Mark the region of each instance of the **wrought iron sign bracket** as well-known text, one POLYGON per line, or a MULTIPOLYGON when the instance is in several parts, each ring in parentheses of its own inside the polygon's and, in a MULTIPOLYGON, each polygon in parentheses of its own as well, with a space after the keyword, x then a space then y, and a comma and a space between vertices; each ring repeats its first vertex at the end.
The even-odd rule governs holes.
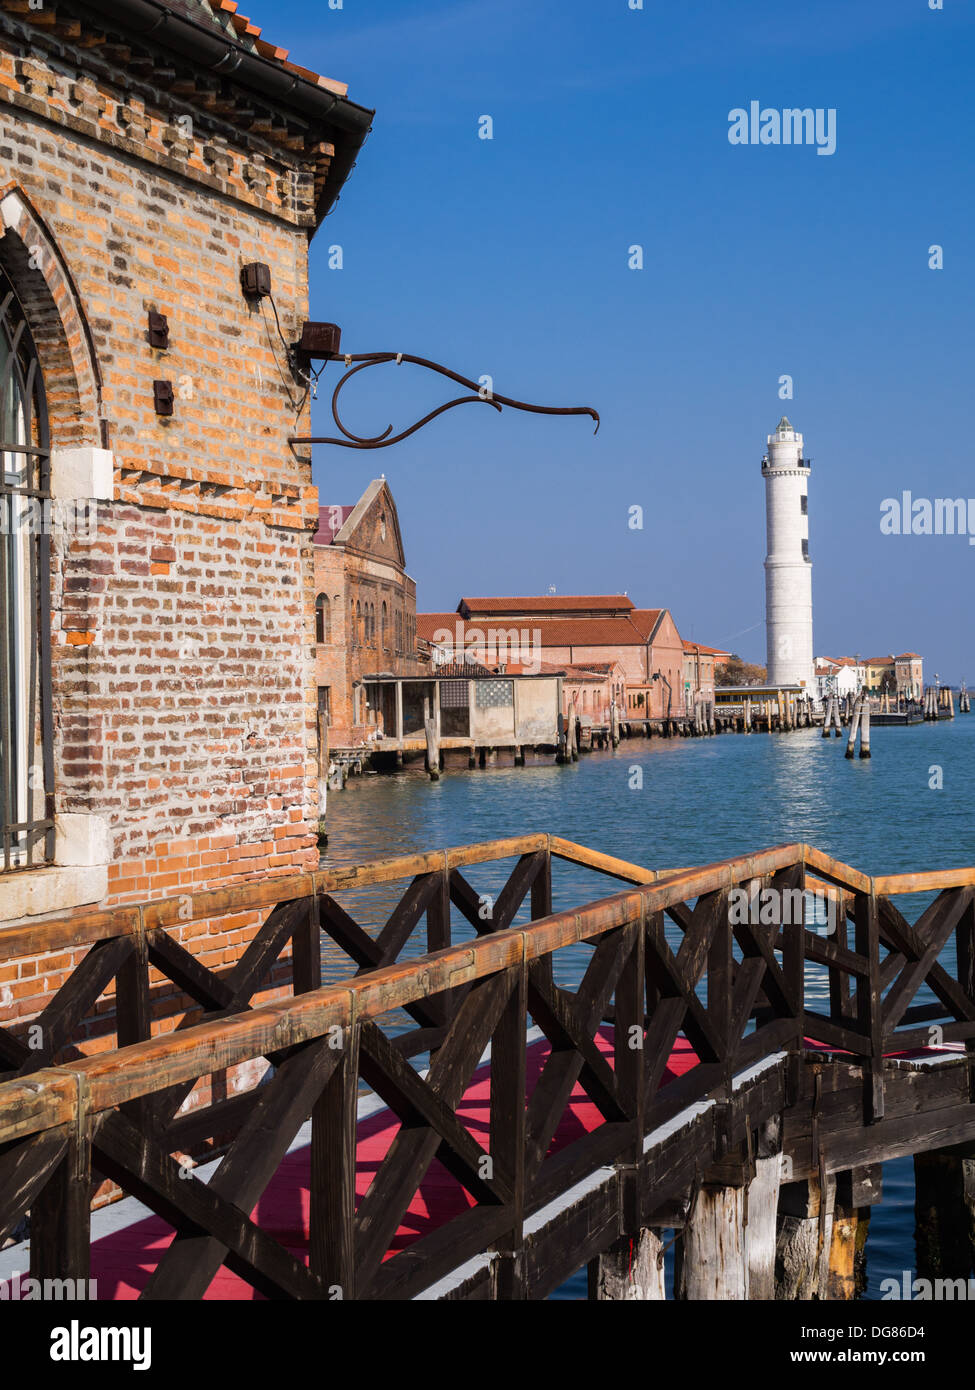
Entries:
POLYGON ((375 449, 388 447, 404 440, 447 411, 466 403, 490 405, 500 413, 504 406, 530 413, 552 415, 589 415, 595 422, 597 434, 601 418, 596 410, 588 406, 570 407, 543 406, 516 400, 496 393, 436 362, 406 353, 381 353, 349 354, 339 351, 340 331, 334 324, 305 324, 301 340, 292 350, 296 370, 304 381, 318 380, 310 374, 312 360, 321 360, 325 366, 330 361, 342 361, 346 369, 333 391, 331 401, 332 416, 340 435, 331 437, 293 437, 288 440, 293 450, 300 446, 327 444, 359 449, 375 449), (471 392, 446 402, 427 414, 406 429, 394 434, 392 424, 379 434, 372 436, 359 436, 345 426, 339 414, 339 397, 344 387, 353 377, 367 368, 388 363, 417 365, 457 383, 471 392))

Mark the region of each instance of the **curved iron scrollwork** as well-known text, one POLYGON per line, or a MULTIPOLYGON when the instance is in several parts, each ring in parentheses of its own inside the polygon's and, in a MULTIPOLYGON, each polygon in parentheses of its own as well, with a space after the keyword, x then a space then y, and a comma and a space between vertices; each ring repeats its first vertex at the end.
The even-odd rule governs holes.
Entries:
POLYGON ((329 444, 358 449, 374 449, 388 447, 404 440, 447 411, 466 403, 479 403, 491 405, 500 413, 503 406, 532 413, 551 415, 588 415, 597 423, 594 433, 598 433, 601 417, 592 407, 549 407, 523 402, 492 392, 484 393, 477 383, 431 360, 404 353, 372 353, 368 354, 341 354, 347 369, 336 385, 331 398, 332 417, 342 437, 294 437, 289 440, 291 447, 320 444, 329 444), (372 436, 360 436, 347 429, 340 417, 338 407, 340 393, 352 377, 369 367, 392 362, 414 364, 439 374, 469 389, 473 394, 460 396, 438 407, 401 432, 394 434, 392 424, 379 434, 372 436))

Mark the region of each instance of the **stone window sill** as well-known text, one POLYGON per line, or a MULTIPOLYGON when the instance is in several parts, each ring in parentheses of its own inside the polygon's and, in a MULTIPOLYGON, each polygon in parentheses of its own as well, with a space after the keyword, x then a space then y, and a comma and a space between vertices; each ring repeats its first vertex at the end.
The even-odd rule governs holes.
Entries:
POLYGON ((68 814, 56 817, 55 863, 49 866, 0 874, 0 928, 27 917, 49 915, 99 903, 108 895, 108 864, 111 856, 108 825, 101 817, 79 814, 68 814))

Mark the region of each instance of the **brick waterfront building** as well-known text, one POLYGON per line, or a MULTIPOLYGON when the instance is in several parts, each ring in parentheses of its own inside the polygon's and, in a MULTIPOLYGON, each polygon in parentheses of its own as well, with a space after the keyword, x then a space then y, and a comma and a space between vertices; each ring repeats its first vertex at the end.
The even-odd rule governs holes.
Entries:
POLYGON ((683 688, 685 705, 692 709, 696 697, 713 701, 715 688, 715 666, 728 660, 731 653, 702 644, 684 639, 682 644, 684 653, 683 670, 683 688))
POLYGON ((318 712, 327 726, 330 748, 364 745, 382 731, 396 727, 393 712, 384 703, 378 677, 430 678, 430 658, 421 659, 417 650, 416 584, 405 570, 405 553, 395 504, 385 479, 373 480, 355 506, 321 507, 314 557, 317 660, 316 665, 318 712))
MULTIPOLYGON (((344 86, 295 65, 227 0, 103 0, 84 6, 65 0, 39 8, 2 0, 0 14, 0 374, 3 385, 2 559, 0 669, 0 924, 95 904, 108 906, 316 866, 317 797, 314 550, 319 507, 309 459, 293 453, 287 438, 309 433, 307 393, 287 353, 308 316, 308 242, 337 197, 369 126, 371 113, 347 100, 344 86), (273 302, 259 273, 243 293, 242 269, 266 265, 273 302), (39 536, 22 524, 28 507, 49 519, 39 536)), ((34 1016, 81 956, 0 964, 0 1021, 34 1016)), ((203 965, 230 965, 239 955, 252 918, 193 925, 203 965)))
POLYGON ((522 653, 517 659, 527 662, 529 655, 559 668, 621 668, 622 676, 610 684, 610 698, 616 699, 621 719, 631 710, 635 717, 661 718, 683 712, 684 648, 675 623, 668 609, 638 609, 626 595, 571 596, 548 595, 517 597, 463 597, 454 613, 419 614, 418 629, 422 638, 442 642, 444 633, 452 634, 456 647, 467 646, 476 659, 492 666, 497 663, 500 649, 522 653))

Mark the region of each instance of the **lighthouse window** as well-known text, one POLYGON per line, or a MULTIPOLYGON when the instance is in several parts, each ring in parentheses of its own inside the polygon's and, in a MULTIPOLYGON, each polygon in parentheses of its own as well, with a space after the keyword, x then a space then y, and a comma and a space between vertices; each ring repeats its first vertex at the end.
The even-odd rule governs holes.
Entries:
POLYGON ((804 559, 809 560, 809 544, 808 539, 802 539, 802 554, 804 559))
POLYGON ((808 497, 806 494, 802 494, 800 499, 801 503, 801 515, 808 515, 808 497))

